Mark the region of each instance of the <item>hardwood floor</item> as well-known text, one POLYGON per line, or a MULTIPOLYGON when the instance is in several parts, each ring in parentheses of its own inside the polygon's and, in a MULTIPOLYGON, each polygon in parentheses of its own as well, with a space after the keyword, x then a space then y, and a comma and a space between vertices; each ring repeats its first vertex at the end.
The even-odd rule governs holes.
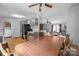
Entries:
MULTIPOLYGON (((39 55, 40 54, 40 55, 58 55, 58 50, 55 50, 60 48, 60 46, 62 42, 61 40, 63 40, 63 39, 59 40, 57 37, 53 37, 52 41, 51 38, 47 37, 44 39, 43 38, 39 40, 39 43, 38 40, 37 41, 27 41, 28 42, 23 44, 23 42, 25 42, 26 41, 19 37, 16 37, 16 38, 10 38, 6 40, 8 41, 9 46, 12 52, 14 52, 15 47, 19 44, 20 48, 21 46, 20 43, 21 43, 24 45, 26 44, 27 46, 26 47, 30 47, 30 49, 27 48, 27 49, 24 49, 27 50, 28 49, 29 51, 27 51, 29 53, 31 51, 32 54, 26 54, 26 55, 39 55), (55 48, 55 49, 52 49, 52 48, 55 48), (37 53, 34 53, 34 52, 37 52, 37 53), (50 52, 52 51, 53 53, 50 52), (40 52, 42 52, 41 54, 40 52), (36 54, 39 53, 39 54, 36 54), (36 42, 34 43, 34 42, 36 42), (61 42, 59 43, 59 42, 61 42), (51 47, 51 46, 53 46, 51 47), (47 54, 47 53, 49 53, 47 54), (49 39, 48 38, 49 38, 49 39), (35 50, 34 50, 35 49, 35 50), (39 49, 40 49, 40 50, 39 49), (34 51, 33 50, 34 50, 34 51), (39 50, 39 51, 38 50, 39 50), (34 54, 33 53, 34 53, 34 54), (54 54, 53 54, 54 53, 54 54)), ((73 53, 77 53, 75 54, 77 56, 79 55, 79 46, 76 45, 74 44, 72 46, 73 49, 76 49, 76 52, 73 53)), ((74 55, 71 51, 70 57, 71 55, 74 55)), ((20 49, 17 49, 20 50, 20 49)), ((23 52, 23 49, 22 52, 23 52)), ((23 46, 22 46, 23 47, 23 46)))
POLYGON ((72 45, 72 51, 74 51, 74 52, 76 56, 79 56, 79 46, 74 44, 72 45), (73 50, 73 49, 75 49, 73 50))
POLYGON ((53 40, 51 37, 48 36, 45 36, 45 37, 39 38, 39 40, 28 41, 17 45, 15 48, 15 54, 20 56, 56 56, 59 55, 60 52, 60 48, 62 43, 63 43, 61 42, 62 40, 61 39, 59 40, 58 38, 57 39, 54 38, 53 40), (60 41, 61 40, 61 41, 60 41))

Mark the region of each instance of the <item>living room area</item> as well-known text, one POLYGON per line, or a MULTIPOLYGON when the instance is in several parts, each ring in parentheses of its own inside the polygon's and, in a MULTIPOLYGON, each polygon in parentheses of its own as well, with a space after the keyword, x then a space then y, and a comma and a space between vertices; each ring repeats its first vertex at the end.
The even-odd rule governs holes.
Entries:
POLYGON ((79 28, 78 24, 79 20, 78 21, 79 17, 79 3, 34 3, 36 4, 30 3, 0 3, 0 55, 3 56, 78 56, 79 54, 79 35, 78 37, 79 32, 79 28))

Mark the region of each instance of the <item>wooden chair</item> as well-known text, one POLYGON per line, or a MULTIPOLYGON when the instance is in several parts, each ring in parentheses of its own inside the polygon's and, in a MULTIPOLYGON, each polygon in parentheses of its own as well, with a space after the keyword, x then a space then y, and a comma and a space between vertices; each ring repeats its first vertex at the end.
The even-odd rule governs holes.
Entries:
POLYGON ((67 35, 65 40, 64 41, 63 46, 62 44, 63 48, 61 54, 61 55, 66 56, 64 55, 68 56, 70 54, 72 42, 74 40, 70 40, 69 35, 67 35))
POLYGON ((63 53, 63 54, 68 56, 70 54, 71 50, 72 41, 71 40, 67 46, 66 45, 63 53))
POLYGON ((8 42, 2 42, 4 43, 0 43, 0 50, 3 56, 13 56, 13 54, 12 54, 10 49, 8 45, 8 42))
POLYGON ((27 34, 27 38, 26 41, 29 41, 34 40, 34 36, 32 32, 28 32, 27 34))

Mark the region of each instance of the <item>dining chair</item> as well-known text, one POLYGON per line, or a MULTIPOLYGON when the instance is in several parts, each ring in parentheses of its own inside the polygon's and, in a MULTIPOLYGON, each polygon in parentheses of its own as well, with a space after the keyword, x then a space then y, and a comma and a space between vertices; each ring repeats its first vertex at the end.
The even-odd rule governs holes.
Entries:
POLYGON ((3 56, 13 56, 13 55, 8 45, 8 42, 4 41, 6 42, 0 43, 0 50, 3 56))
POLYGON ((63 45, 64 47, 61 55, 66 56, 68 56, 70 53, 73 40, 70 40, 70 39, 69 35, 67 35, 64 41, 63 45))

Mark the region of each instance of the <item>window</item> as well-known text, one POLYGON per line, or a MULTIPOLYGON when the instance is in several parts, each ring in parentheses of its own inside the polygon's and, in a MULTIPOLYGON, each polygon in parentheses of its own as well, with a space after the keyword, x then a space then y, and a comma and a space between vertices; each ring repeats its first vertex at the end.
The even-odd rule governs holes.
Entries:
POLYGON ((53 32, 60 32, 60 29, 58 28, 60 28, 59 25, 60 24, 55 24, 57 25, 53 25, 53 32))

